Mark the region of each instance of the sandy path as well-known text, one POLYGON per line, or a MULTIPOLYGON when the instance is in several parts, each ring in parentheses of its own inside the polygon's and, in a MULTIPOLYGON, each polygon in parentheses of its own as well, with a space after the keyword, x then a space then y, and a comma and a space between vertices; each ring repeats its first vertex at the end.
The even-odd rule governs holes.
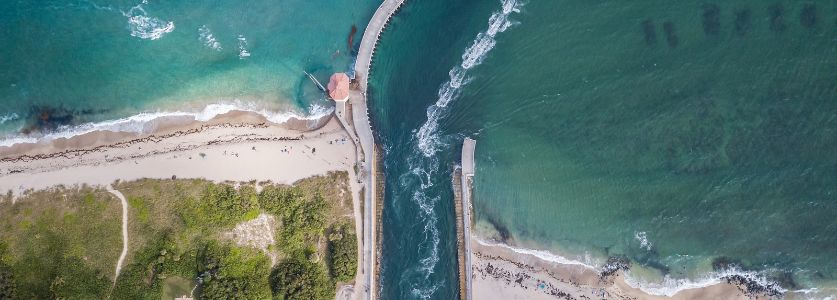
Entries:
POLYGON ((107 185, 107 191, 115 196, 120 199, 122 207, 122 234, 123 248, 116 266, 114 278, 114 285, 122 267, 127 254, 128 248, 128 204, 126 199, 122 193, 117 190, 113 189, 112 185, 107 185))

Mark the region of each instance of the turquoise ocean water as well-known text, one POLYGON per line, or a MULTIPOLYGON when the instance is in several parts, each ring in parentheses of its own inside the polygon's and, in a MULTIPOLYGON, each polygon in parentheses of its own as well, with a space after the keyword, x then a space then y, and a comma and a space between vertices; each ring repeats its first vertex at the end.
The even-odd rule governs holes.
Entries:
MULTIPOLYGON (((206 118, 234 107, 271 112, 276 120, 287 118, 292 113, 301 116, 317 115, 329 110, 329 104, 302 73, 305 69, 325 81, 332 72, 349 70, 353 59, 347 41, 352 26, 363 29, 377 6, 378 1, 360 0, 332 1, 230 1, 226 0, 194 1, 119 0, 113 1, 73 0, 20 1, 0 1, 0 128, 5 144, 37 137, 40 132, 53 132, 53 136, 64 136, 92 129, 138 130, 144 121, 155 116, 143 113, 165 114, 180 111, 206 118), (27 139, 21 139, 18 133, 27 129, 34 133, 27 139)), ((358 33, 354 38, 355 49, 361 38, 358 33)))
POLYGON ((523 248, 543 250, 599 267, 612 255, 632 260, 631 283, 653 294, 670 294, 684 288, 707 285, 728 274, 741 274, 764 284, 777 284, 790 294, 820 298, 837 293, 837 158, 837 15, 837 3, 832 1, 505 1, 424 1, 409 2, 384 34, 374 60, 370 92, 377 130, 386 151, 387 192, 384 213, 382 296, 391 299, 451 299, 457 294, 452 198, 450 173, 458 158, 462 138, 469 135, 478 141, 474 207, 480 234, 523 248))
MULTIPOLYGON (((451 299, 457 295, 451 175, 463 136, 477 138, 477 172, 474 203, 479 232, 517 247, 546 250, 598 267, 610 256, 625 256, 635 263, 630 277, 649 292, 664 294, 688 286, 699 286, 728 273, 748 274, 792 290, 819 288, 817 296, 832 294, 837 270, 837 211, 837 71, 837 3, 830 1, 604 1, 533 1, 409 0, 384 33, 375 56, 369 92, 376 133, 384 147, 387 182, 380 295, 385 299, 451 299)), ((146 120, 160 115, 189 114, 202 119, 233 108, 261 111, 275 120, 328 113, 329 104, 301 72, 306 70, 324 79, 332 72, 349 70, 353 60, 347 40, 352 24, 362 32, 378 1, 108 1, 64 1, 0 1, 0 146, 45 135, 56 137, 97 129, 139 131, 146 120)))

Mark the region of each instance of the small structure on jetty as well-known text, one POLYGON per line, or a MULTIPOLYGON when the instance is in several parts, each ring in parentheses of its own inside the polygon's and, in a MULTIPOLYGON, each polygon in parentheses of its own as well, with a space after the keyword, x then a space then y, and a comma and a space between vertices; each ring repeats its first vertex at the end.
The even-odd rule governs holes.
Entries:
POLYGON ((343 102, 348 101, 350 94, 350 80, 347 74, 343 73, 334 73, 330 78, 328 85, 327 84, 329 97, 335 101, 343 102))

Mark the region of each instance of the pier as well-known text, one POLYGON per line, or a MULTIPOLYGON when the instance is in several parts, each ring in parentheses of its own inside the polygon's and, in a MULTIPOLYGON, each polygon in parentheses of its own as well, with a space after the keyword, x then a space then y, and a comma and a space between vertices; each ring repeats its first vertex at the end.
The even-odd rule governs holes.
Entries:
POLYGON ((474 155, 476 141, 466 137, 463 142, 461 157, 461 166, 454 169, 452 181, 453 181, 456 220, 457 242, 457 248, 459 271, 460 299, 465 300, 472 300, 472 271, 470 239, 471 235, 471 195, 475 170, 474 155))
POLYGON ((362 238, 362 243, 360 267, 362 274, 359 281, 355 283, 357 291, 366 294, 356 298, 363 299, 376 299, 379 263, 378 256, 380 245, 379 239, 382 229, 379 223, 382 208, 384 182, 383 178, 382 159, 381 152, 374 140, 367 103, 367 83, 375 48, 382 32, 392 17, 403 4, 405 0, 384 0, 375 12, 364 31, 355 64, 355 79, 358 84, 358 90, 350 90, 350 97, 349 101, 352 124, 357 136, 359 149, 358 153, 363 153, 362 159, 358 165, 358 176, 362 182, 364 192, 362 238))

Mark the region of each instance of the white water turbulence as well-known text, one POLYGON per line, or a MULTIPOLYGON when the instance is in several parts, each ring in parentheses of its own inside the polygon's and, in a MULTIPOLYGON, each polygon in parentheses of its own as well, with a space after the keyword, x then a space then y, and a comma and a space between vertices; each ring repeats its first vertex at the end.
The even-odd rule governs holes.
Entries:
POLYGON ((438 92, 438 101, 427 109, 427 122, 421 126, 417 133, 420 150, 425 156, 429 157, 436 153, 441 143, 437 135, 439 121, 444 114, 449 103, 459 96, 462 87, 468 83, 466 76, 469 70, 481 64, 496 44, 496 34, 503 32, 514 24, 509 18, 512 13, 520 13, 519 9, 522 4, 515 0, 503 0, 502 9, 492 14, 489 20, 487 29, 477 35, 473 42, 462 55, 462 63, 449 71, 450 80, 442 84, 438 92))
POLYGON ((251 56, 251 54, 248 49, 248 44, 246 39, 244 35, 239 34, 237 40, 238 38, 239 44, 239 57, 240 59, 244 59, 251 56))
POLYGON ((209 48, 217 51, 221 51, 222 47, 219 41, 215 37, 209 28, 205 24, 198 29, 199 35, 199 39, 205 46, 209 48))
POLYGON ((746 271, 734 268, 721 271, 708 273, 697 279, 675 278, 665 275, 661 282, 647 282, 636 279, 632 276, 630 271, 625 271, 625 281, 629 286, 639 289, 648 294, 653 295, 670 297, 681 291, 692 289, 707 287, 725 282, 727 278, 738 276, 745 279, 749 282, 767 288, 775 290, 781 294, 787 293, 786 289, 781 288, 779 284, 768 279, 766 275, 762 272, 746 271))
POLYGON ((166 34, 172 32, 175 28, 173 21, 165 21, 148 15, 143 6, 149 3, 145 0, 143 2, 133 7, 127 12, 123 12, 123 15, 128 18, 128 24, 131 32, 131 36, 137 37, 142 39, 155 40, 162 38, 166 34))
POLYGON ((651 251, 653 244, 648 240, 647 233, 643 231, 637 231, 634 233, 634 237, 640 244, 640 248, 644 249, 648 251, 651 251))
POLYGON ((406 160, 410 171, 399 177, 402 186, 417 187, 415 191, 404 191, 418 207, 420 220, 423 224, 423 238, 419 245, 420 265, 410 272, 419 274, 425 280, 412 280, 411 292, 416 298, 429 299, 444 282, 430 282, 429 278, 434 272, 440 259, 439 254, 440 232, 438 226, 438 218, 434 210, 442 196, 438 194, 427 193, 435 182, 439 180, 438 171, 441 163, 435 155, 443 145, 440 141, 440 135, 438 131, 439 121, 444 117, 448 104, 460 94, 461 88, 467 84, 466 77, 468 71, 479 65, 493 48, 496 42, 495 38, 497 34, 504 31, 514 24, 508 18, 513 13, 519 12, 520 3, 515 0, 503 0, 502 9, 493 13, 489 19, 487 28, 478 34, 471 45, 463 51, 461 64, 454 67, 449 71, 450 79, 439 88, 437 101, 427 109, 427 121, 418 129, 414 131, 413 144, 417 151, 406 160))
POLYGON ((146 112, 119 119, 98 122, 94 122, 71 126, 61 126, 57 131, 38 136, 8 136, 0 139, 0 146, 11 146, 16 144, 45 142, 61 138, 69 138, 97 131, 125 132, 134 133, 147 133, 153 129, 152 121, 162 118, 179 117, 189 117, 202 122, 210 120, 220 115, 234 111, 240 111, 256 113, 265 117, 268 121, 278 124, 283 123, 291 119, 308 120, 315 120, 331 114, 333 109, 317 105, 313 105, 308 109, 310 113, 306 115, 293 112, 278 112, 260 108, 257 104, 236 101, 228 103, 209 104, 199 111, 168 111, 146 112))
POLYGON ((11 114, 4 115, 0 115, 0 124, 3 124, 9 121, 13 121, 19 119, 19 115, 15 113, 11 113, 11 114))

